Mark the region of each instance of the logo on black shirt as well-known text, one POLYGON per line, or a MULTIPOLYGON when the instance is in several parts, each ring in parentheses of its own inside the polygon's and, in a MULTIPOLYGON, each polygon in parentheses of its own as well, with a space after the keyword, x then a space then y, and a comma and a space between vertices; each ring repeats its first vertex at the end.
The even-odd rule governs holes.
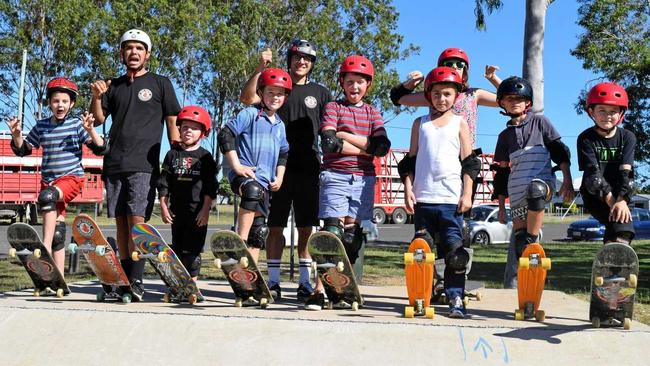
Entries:
POLYGON ((618 147, 596 147, 595 150, 599 161, 604 162, 608 162, 620 160, 622 149, 618 147))
POLYGON ((149 101, 152 97, 152 92, 148 89, 145 88, 145 89, 140 90, 138 93, 138 97, 141 101, 145 102, 149 101))
POLYGON ((307 96, 306 98, 305 96, 304 102, 307 107, 311 109, 315 108, 317 105, 317 101, 315 97, 311 96, 307 96))

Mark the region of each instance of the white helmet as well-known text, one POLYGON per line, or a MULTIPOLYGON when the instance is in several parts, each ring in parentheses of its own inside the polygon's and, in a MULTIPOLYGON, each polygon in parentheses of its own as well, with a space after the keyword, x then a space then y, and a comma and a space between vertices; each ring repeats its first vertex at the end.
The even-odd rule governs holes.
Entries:
POLYGON ((122 36, 120 40, 120 49, 124 43, 130 41, 135 41, 143 43, 147 47, 147 51, 151 52, 152 45, 150 37, 143 31, 136 29, 132 29, 125 32, 122 36))

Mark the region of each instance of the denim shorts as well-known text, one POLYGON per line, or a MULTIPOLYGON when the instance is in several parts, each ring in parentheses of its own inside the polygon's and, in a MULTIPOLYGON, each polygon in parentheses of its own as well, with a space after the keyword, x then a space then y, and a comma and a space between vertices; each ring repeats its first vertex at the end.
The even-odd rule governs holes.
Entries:
POLYGON ((350 217, 360 221, 371 219, 374 203, 375 176, 364 176, 347 173, 336 172, 327 170, 320 173, 319 212, 319 218, 323 219, 333 217, 341 218, 344 217, 350 217))

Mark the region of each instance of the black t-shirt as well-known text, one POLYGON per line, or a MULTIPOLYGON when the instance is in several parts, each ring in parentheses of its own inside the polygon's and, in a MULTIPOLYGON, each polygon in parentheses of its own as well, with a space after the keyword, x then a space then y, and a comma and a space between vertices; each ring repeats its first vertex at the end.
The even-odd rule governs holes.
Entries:
POLYGON ((163 161, 161 175, 158 181, 158 188, 159 196, 170 196, 170 209, 176 215, 198 214, 203 204, 204 195, 207 195, 214 199, 219 185, 216 179, 216 164, 210 152, 201 147, 192 151, 185 151, 179 146, 174 146, 166 155, 163 161))
POLYGON ((168 78, 148 72, 130 83, 128 77, 124 75, 112 80, 108 92, 103 95, 102 106, 105 116, 112 115, 112 126, 109 134, 110 150, 104 158, 104 172, 108 175, 119 173, 139 172, 158 173, 160 148, 164 122, 166 117, 177 115, 181 109, 171 82, 168 78))
POLYGON ((318 153, 318 134, 321 117, 324 106, 332 99, 329 92, 325 87, 313 82, 302 85, 294 83, 290 96, 278 112, 280 118, 285 122, 287 138, 290 147, 287 165, 287 172, 309 172, 318 173, 320 164, 318 153))
POLYGON ((636 138, 632 132, 618 127, 614 136, 610 138, 603 137, 596 132, 594 128, 589 128, 581 133, 578 137, 577 141, 578 161, 580 171, 586 171, 591 166, 598 167, 602 173, 605 180, 609 183, 612 188, 613 192, 619 192, 619 187, 620 165, 629 163, 632 167, 634 163, 634 153, 636 142, 636 138))

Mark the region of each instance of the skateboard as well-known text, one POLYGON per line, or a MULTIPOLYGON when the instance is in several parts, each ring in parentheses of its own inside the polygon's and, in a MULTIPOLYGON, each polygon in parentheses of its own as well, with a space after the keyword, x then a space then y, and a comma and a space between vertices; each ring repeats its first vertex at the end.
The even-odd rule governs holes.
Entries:
POLYGON ((541 298, 545 283, 547 271, 551 269, 551 262, 550 258, 546 257, 543 247, 538 243, 532 243, 527 246, 519 259, 518 270, 518 309, 515 310, 515 320, 521 320, 533 318, 540 322, 545 321, 545 312, 539 309, 541 298))
POLYGON ((34 284, 34 296, 55 294, 59 299, 71 292, 64 279, 63 276, 56 266, 52 257, 41 241, 38 234, 33 227, 24 223, 13 223, 7 230, 7 238, 11 247, 9 251, 9 256, 13 258, 17 256, 27 271, 34 284))
POLYGON ((163 297, 163 301, 167 303, 174 301, 178 303, 185 302, 192 304, 203 298, 203 297, 195 282, 173 250, 168 246, 162 236, 152 225, 144 223, 140 223, 134 225, 131 233, 136 250, 131 255, 132 260, 138 261, 144 258, 148 259, 167 287, 167 289, 163 297))
POLYGON ((102 286, 102 290, 96 294, 97 300, 101 302, 109 298, 115 298, 120 300, 125 303, 130 303, 132 299, 132 294, 128 291, 122 290, 130 287, 130 283, 128 278, 121 266, 120 261, 112 247, 104 236, 96 222, 89 215, 81 214, 74 219, 72 227, 72 236, 75 242, 68 244, 68 251, 72 253, 81 252, 94 273, 97 275, 98 279, 102 286))
POLYGON ((324 286, 328 300, 327 305, 327 309, 340 308, 350 308, 356 311, 359 307, 363 305, 363 299, 361 295, 353 272, 353 268, 346 254, 345 250, 341 241, 332 233, 324 231, 314 232, 309 238, 308 243, 309 252, 312 258, 312 268, 319 276, 324 286))
POLYGON ((211 248, 212 252, 215 257, 215 264, 217 268, 222 269, 235 295, 235 307, 259 305, 261 308, 265 308, 274 301, 267 285, 262 276, 257 265, 251 256, 245 243, 234 231, 219 230, 212 235, 211 240, 211 248))
POLYGON ((602 247, 597 253, 592 267, 591 286, 590 317, 593 326, 597 328, 603 325, 608 326, 622 326, 625 330, 630 329, 639 271, 639 262, 636 253, 629 245, 618 243, 609 243, 602 247))
POLYGON ((405 318, 412 318, 416 315, 423 316, 433 320, 435 313, 434 308, 430 306, 433 279, 435 274, 434 269, 435 254, 431 252, 431 249, 425 240, 421 238, 416 238, 411 243, 408 249, 408 252, 404 253, 406 284, 409 301, 409 306, 405 307, 405 318))

